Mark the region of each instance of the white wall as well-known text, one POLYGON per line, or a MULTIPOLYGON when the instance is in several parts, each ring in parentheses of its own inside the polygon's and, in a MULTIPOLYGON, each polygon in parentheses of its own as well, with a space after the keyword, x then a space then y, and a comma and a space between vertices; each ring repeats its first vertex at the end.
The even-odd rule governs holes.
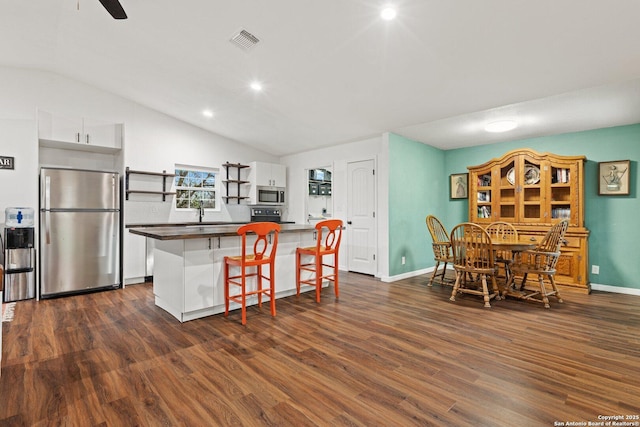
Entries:
MULTIPOLYGON (((386 256, 388 223, 386 190, 388 186, 388 144, 383 136, 278 158, 240 143, 193 126, 115 95, 53 73, 0 66, 0 155, 15 157, 16 170, 12 171, 0 171, 0 214, 8 206, 38 206, 38 171, 37 110, 40 109, 65 116, 78 116, 124 123, 124 152, 121 164, 137 170, 171 171, 176 163, 217 168, 227 161, 245 163, 257 160, 287 165, 288 203, 282 217, 289 221, 305 222, 306 179, 306 169, 329 165, 333 171, 332 206, 330 211, 334 217, 346 220, 347 198, 347 166, 349 162, 370 159, 376 159, 378 249, 378 277, 387 275, 386 256)), ((193 215, 174 211, 170 202, 159 201, 159 195, 126 202, 124 210, 125 223, 180 221, 194 221, 193 215)), ((246 206, 224 205, 221 211, 207 215, 206 220, 226 220, 244 218, 249 214, 246 206)), ((341 268, 346 268, 346 250, 341 253, 341 268)), ((125 269, 127 261, 127 244, 125 240, 125 269)))
MULTIPOLYGON (((18 201, 36 206, 37 202, 37 188, 38 151, 36 114, 39 109, 65 116, 96 118, 124 124, 124 163, 133 169, 160 171, 164 169, 171 171, 176 163, 219 168, 225 161, 246 163, 256 160, 278 162, 278 157, 249 147, 243 144, 190 125, 115 95, 52 73, 34 70, 6 67, 0 67, 0 127, 0 155, 16 156, 16 170, 10 174, 11 179, 0 179, 0 207, 17 205, 18 201)), ((156 218, 160 220, 170 219, 176 214, 166 210, 167 218, 156 218)), ((224 217, 228 212, 223 212, 219 215, 224 217)), ((140 219, 148 217, 143 214, 140 219)))
POLYGON ((33 161, 38 155, 37 145, 28 142, 36 139, 36 131, 33 120, 19 118, 11 119, 0 117, 0 156, 14 157, 14 170, 0 169, 0 224, 4 223, 6 207, 31 207, 37 210, 38 200, 38 164, 33 161))
MULTIPOLYGON (((210 167, 219 169, 222 178, 226 171, 221 165, 226 162, 247 164, 256 160, 278 163, 277 157, 256 150, 236 141, 231 140, 176 120, 159 112, 136 106, 134 110, 135 120, 125 124, 125 164, 132 169, 161 172, 162 170, 173 171, 175 164, 210 167)), ((126 207, 127 223, 152 222, 180 222, 197 220, 196 214, 191 212, 179 212, 174 210, 171 203, 162 202, 159 196, 132 195, 126 207)), ((246 205, 221 204, 221 212, 206 212, 205 221, 249 220, 249 211, 246 205)), ((220 182, 222 195, 226 193, 225 185, 220 182)), ((141 180, 140 176, 130 178, 141 180)))
MULTIPOLYGON (((306 170, 314 168, 330 166, 332 170, 332 199, 333 205, 330 210, 332 217, 347 221, 347 165, 351 162, 372 159, 376 160, 376 188, 378 192, 376 212, 378 244, 376 252, 377 260, 377 276, 388 276, 388 266, 380 259, 387 259, 387 255, 381 253, 384 248, 388 248, 387 235, 381 236, 380 229, 387 229, 388 217, 387 212, 388 200, 386 194, 388 175, 388 143, 385 144, 385 135, 382 136, 282 157, 279 163, 287 165, 288 203, 284 215, 287 220, 298 222, 306 222, 305 200, 308 191, 306 170)), ((346 271, 348 255, 346 250, 340 250, 340 268, 346 271)), ((341 245, 346 248, 344 240, 341 245)))
MULTIPOLYGON (((132 169, 161 172, 163 170, 172 171, 176 163, 225 170, 220 166, 227 161, 247 164, 252 161, 279 162, 277 157, 232 140, 188 124, 115 95, 85 84, 50 72, 0 66, 0 156, 11 156, 15 158, 15 170, 0 170, 0 222, 4 221, 5 207, 18 206, 38 207, 38 184, 39 154, 43 154, 49 167, 52 162, 65 166, 96 168, 118 165, 122 173, 127 165, 132 169), (112 157, 62 150, 38 149, 37 128, 37 113, 39 109, 63 116, 92 118, 124 124, 124 152, 112 157)), ((143 197, 124 203, 124 223, 139 223, 198 220, 194 213, 175 212, 171 201, 162 202, 160 196, 143 197)), ((248 219, 248 206, 223 206, 219 212, 207 213, 205 221, 248 219)), ((127 239, 124 240, 125 271, 127 267, 127 239)))

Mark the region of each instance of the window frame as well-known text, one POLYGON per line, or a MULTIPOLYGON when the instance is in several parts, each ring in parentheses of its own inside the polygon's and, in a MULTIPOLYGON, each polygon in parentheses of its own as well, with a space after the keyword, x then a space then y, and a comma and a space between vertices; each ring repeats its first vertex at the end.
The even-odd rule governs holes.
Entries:
POLYGON ((174 168, 175 174, 173 185, 176 194, 175 196, 174 209, 177 211, 194 211, 200 209, 201 206, 200 201, 204 200, 209 201, 204 207, 205 211, 221 211, 220 184, 220 169, 209 167, 179 164, 176 164, 174 168), (205 192, 213 193, 213 197, 202 197, 205 192), (207 181, 213 181, 213 185, 207 185, 207 181), (187 197, 182 197, 183 192, 187 192, 187 197), (182 205, 186 200, 187 206, 182 205))

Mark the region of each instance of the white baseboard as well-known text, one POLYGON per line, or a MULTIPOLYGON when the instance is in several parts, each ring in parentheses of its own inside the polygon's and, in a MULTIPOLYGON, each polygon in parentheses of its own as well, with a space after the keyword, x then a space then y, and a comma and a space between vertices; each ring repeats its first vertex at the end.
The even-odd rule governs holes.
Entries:
POLYGON ((133 278, 127 278, 124 280, 124 284, 125 286, 128 285, 136 284, 145 283, 145 277, 135 277, 133 278))
POLYGON ((623 287, 606 285, 598 284, 591 283, 590 285, 592 290, 616 293, 626 294, 640 296, 640 289, 634 288, 623 287))
MULTIPOLYGON (((434 270, 435 267, 430 267, 425 269, 417 270, 392 276, 381 276, 380 279, 383 282, 393 282, 399 280, 413 277, 430 273, 434 270)), ((453 267, 448 265, 447 270, 453 271, 453 267)))

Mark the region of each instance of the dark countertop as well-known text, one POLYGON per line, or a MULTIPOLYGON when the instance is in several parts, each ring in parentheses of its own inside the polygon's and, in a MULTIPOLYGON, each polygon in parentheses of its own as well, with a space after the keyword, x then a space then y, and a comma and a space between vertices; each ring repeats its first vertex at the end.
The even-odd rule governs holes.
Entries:
MULTIPOLYGON (((187 222, 165 223, 150 223, 128 224, 125 225, 125 228, 137 228, 160 227, 170 227, 193 226, 235 225, 237 226, 249 223, 249 221, 240 221, 236 222, 232 221, 212 221, 208 222, 187 222)), ((281 221, 280 224, 295 224, 295 221, 281 221)))
MULTIPOLYGON (((189 225, 175 226, 154 226, 134 228, 129 227, 129 232, 139 235, 159 240, 172 240, 191 239, 232 236, 237 236, 237 231, 239 224, 222 223, 225 225, 201 225, 198 223, 189 223, 189 225)), ((297 224, 281 223, 281 233, 294 232, 315 231, 315 227, 308 224, 297 224)))
POLYGON ((201 222, 197 222, 187 222, 165 223, 149 223, 133 224, 129 224, 125 225, 125 228, 136 228, 159 227, 168 227, 191 226, 200 226, 223 225, 240 225, 248 223, 246 222, 220 221, 201 222))

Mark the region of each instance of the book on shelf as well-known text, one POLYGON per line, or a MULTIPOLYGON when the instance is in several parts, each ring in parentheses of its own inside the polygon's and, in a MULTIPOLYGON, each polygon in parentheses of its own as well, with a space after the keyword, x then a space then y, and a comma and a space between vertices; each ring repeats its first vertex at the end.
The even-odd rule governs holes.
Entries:
POLYGON ((570 208, 566 207, 557 207, 552 209, 552 218, 557 219, 570 219, 571 217, 571 212, 570 208))
POLYGON ((553 176, 552 183, 569 183, 570 179, 570 170, 565 168, 558 168, 556 169, 555 170, 555 176, 553 176))

